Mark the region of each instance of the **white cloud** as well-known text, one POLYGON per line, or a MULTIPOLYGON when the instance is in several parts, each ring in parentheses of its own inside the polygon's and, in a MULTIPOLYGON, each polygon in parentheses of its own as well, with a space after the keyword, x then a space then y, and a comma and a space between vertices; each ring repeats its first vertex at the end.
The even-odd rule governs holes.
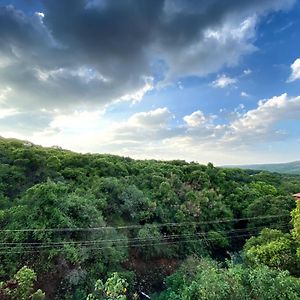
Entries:
POLYGON ((5 108, 1 108, 0 106, 0 119, 3 119, 8 117, 11 116, 18 114, 18 111, 15 109, 5 108))
POLYGON ((142 112, 134 114, 134 115, 129 118, 128 123, 137 126, 152 128, 155 127, 160 127, 165 125, 171 119, 172 115, 168 108, 164 107, 165 108, 157 108, 157 109, 146 112, 142 112))
MULTIPOLYGON (((256 108, 246 111, 244 105, 240 104, 232 113, 231 118, 224 120, 224 116, 219 118, 214 115, 207 115, 198 109, 175 122, 171 122, 174 117, 172 112, 166 107, 136 113, 123 120, 111 121, 109 116, 100 111, 78 111, 68 116, 55 112, 52 120, 44 130, 37 131, 23 138, 45 146, 58 145, 70 149, 83 152, 95 152, 110 153, 129 156, 136 158, 179 159, 193 160, 203 162, 212 161, 219 164, 232 163, 248 163, 265 159, 270 162, 271 156, 264 151, 258 152, 252 149, 259 146, 268 148, 275 141, 284 141, 288 136, 289 132, 277 126, 286 120, 300 120, 300 96, 290 98, 286 93, 282 95, 259 101, 256 108)), ((17 133, 9 132, 12 136, 21 137, 17 133)), ((11 112, 7 111, 2 116, 7 117, 11 112)), ((7 136, 8 131, 1 134, 7 136)))
POLYGON ((175 78, 193 75, 202 76, 219 71, 223 66, 232 66, 237 65, 241 56, 251 53, 257 49, 251 42, 255 35, 255 29, 258 19, 254 14, 253 16, 245 18, 238 16, 228 18, 218 26, 204 30, 203 37, 195 40, 195 42, 181 49, 175 49, 176 51, 172 52, 172 50, 163 54, 169 68, 165 80, 170 81, 175 78))
POLYGON ((101 119, 105 111, 103 110, 96 111, 76 111, 72 114, 65 115, 63 114, 56 114, 51 122, 50 121, 49 127, 57 130, 62 131, 85 132, 89 130, 96 129, 100 125, 101 119))
POLYGON ((109 79, 100 74, 98 71, 91 67, 83 66, 82 66, 78 68, 61 68, 50 70, 46 70, 36 69, 36 76, 38 80, 43 81, 47 81, 53 79, 55 80, 72 78, 73 77, 77 78, 85 83, 89 83, 92 81, 109 82, 109 79))
POLYGON ((207 117, 205 116, 203 112, 198 110, 189 115, 185 116, 183 119, 186 123, 187 125, 191 127, 195 127, 199 126, 203 124, 207 121, 207 117))
POLYGON ((300 120, 300 96, 296 97, 289 97, 286 93, 279 96, 276 96, 270 99, 262 100, 258 102, 258 107, 243 114, 229 125, 223 140, 226 142, 245 143, 253 143, 254 140, 261 142, 278 138, 282 135, 282 131, 278 131, 275 125, 282 121, 295 119, 300 120))
POLYGON ((248 97, 251 96, 247 93, 243 91, 239 94, 243 97, 248 97))
POLYGON ((0 89, 0 102, 1 102, 7 99, 7 96, 13 91, 11 87, 8 86, 2 89, 0 89))
POLYGON ((190 115, 185 116, 183 119, 187 124, 187 125, 191 127, 195 127, 200 125, 204 123, 206 120, 205 116, 204 116, 203 112, 198 110, 194 112, 190 115))
POLYGON ((13 63, 13 59, 9 57, 4 55, 0 52, 0 69, 3 68, 4 68, 12 64, 13 63))
POLYGON ((223 75, 218 76, 218 78, 214 81, 212 82, 212 86, 216 88, 224 88, 232 85, 236 83, 237 81, 237 79, 229 77, 223 74, 223 75))
POLYGON ((298 79, 300 79, 300 58, 299 58, 294 61, 294 62, 290 67, 292 72, 288 80, 286 81, 288 82, 292 82, 298 79))
MULTIPOLYGON (((255 145, 269 145, 270 142, 277 140, 282 140, 288 133, 276 126, 284 120, 296 119, 300 121, 300 97, 289 97, 285 94, 264 100, 259 101, 257 108, 245 112, 245 107, 242 103, 237 109, 241 111, 235 114, 235 119, 228 122, 221 122, 216 116, 206 115, 199 110, 183 117, 183 122, 175 126, 171 127, 168 121, 172 113, 166 108, 160 109, 154 114, 153 111, 136 114, 129 118, 128 121, 112 129, 109 133, 112 142, 118 140, 118 149, 122 149, 122 144, 126 146, 126 152, 128 156, 131 151, 139 157, 148 158, 161 156, 161 158, 182 158, 201 161, 204 157, 211 157, 210 160, 228 162, 232 162, 245 161, 246 157, 240 157, 239 153, 250 153, 250 149, 255 145), (142 121, 145 117, 148 122, 140 121, 141 116, 142 121), (158 114, 162 121, 157 120, 158 114), (158 124, 154 128, 153 124, 158 124)), ((116 153, 116 147, 111 147, 110 150, 116 153)), ((254 158, 252 154, 249 158, 254 158)))
POLYGON ((44 19, 45 15, 43 12, 35 12, 35 15, 39 17, 41 20, 44 19))
POLYGON ((250 69, 245 69, 243 72, 244 75, 250 75, 252 72, 252 70, 250 69))
POLYGON ((7 102, 8 97, 13 91, 13 89, 11 87, 7 86, 4 88, 0 89, 0 119, 4 119, 7 117, 9 117, 15 115, 19 113, 17 108, 8 107, 7 102))
POLYGON ((180 90, 183 90, 184 88, 184 87, 181 81, 179 81, 178 80, 177 85, 180 90))
POLYGON ((154 80, 153 77, 149 76, 148 77, 144 77, 144 86, 143 86, 135 91, 131 92, 133 93, 123 95, 119 100, 124 101, 132 101, 133 103, 141 101, 146 93, 150 91, 154 88, 153 81, 154 80))

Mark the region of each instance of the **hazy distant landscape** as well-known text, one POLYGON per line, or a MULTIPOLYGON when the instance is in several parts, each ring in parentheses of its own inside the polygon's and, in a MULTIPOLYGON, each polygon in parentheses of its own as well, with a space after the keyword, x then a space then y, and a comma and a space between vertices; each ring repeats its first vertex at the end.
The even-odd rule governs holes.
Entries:
POLYGON ((265 171, 282 173, 300 175, 300 161, 296 161, 294 162, 285 163, 267 164, 261 164, 245 165, 225 166, 226 167, 235 168, 233 167, 244 169, 263 170, 265 171))

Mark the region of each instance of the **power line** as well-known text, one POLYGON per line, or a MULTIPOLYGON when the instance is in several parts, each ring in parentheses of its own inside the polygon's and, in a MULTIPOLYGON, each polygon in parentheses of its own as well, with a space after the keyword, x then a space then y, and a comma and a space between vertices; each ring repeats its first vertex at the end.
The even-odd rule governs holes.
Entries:
POLYGON ((40 228, 32 229, 34 228, 28 229, 4 229, 0 230, 0 232, 6 233, 7 232, 62 232, 85 231, 93 231, 104 230, 111 229, 109 230, 127 229, 142 228, 146 226, 155 227, 165 227, 169 226, 173 227, 191 225, 197 225, 214 224, 223 223, 236 222, 253 220, 266 219, 285 217, 290 216, 290 214, 279 214, 277 215, 271 215, 261 216, 246 218, 222 219, 215 220, 211 221, 187 222, 171 223, 150 223, 142 225, 134 225, 118 226, 114 227, 112 226, 108 226, 80 228, 40 228))
MULTIPOLYGON (((199 242, 203 240, 205 239, 188 239, 187 240, 175 241, 168 242, 168 241, 151 244, 143 244, 139 243, 131 245, 114 245, 114 247, 120 248, 141 247, 147 247, 159 245, 168 245, 181 243, 192 242, 199 242)), ((48 252, 52 250, 52 249, 47 249, 42 250, 30 250, 20 251, 22 250, 14 251, 1 251, 0 254, 18 254, 31 253, 48 252)), ((111 246, 102 246, 104 247, 86 248, 86 250, 97 250, 110 249, 113 247, 111 246)), ((246 234, 234 235, 229 238, 238 238, 250 236, 254 236, 250 232, 249 234, 246 234)), ((218 238, 208 238, 204 240, 209 241, 210 241, 222 239, 224 238, 222 237, 218 238)), ((56 252, 61 252, 65 251, 65 249, 55 249, 56 252)))
MULTIPOLYGON (((48 242, 0 242, 0 246, 24 246, 30 246, 51 245, 55 245, 74 244, 78 244, 106 242, 128 242, 133 241, 157 239, 158 237, 153 237, 141 238, 137 237, 128 239, 129 238, 119 239, 110 239, 92 240, 70 241, 48 242)), ((257 227, 250 227, 237 229, 225 230, 212 230, 204 232, 187 234, 182 234, 164 235, 159 237, 160 238, 166 239, 171 238, 175 238, 189 236, 197 234, 202 235, 207 235, 211 232, 221 233, 226 234, 234 233, 238 232, 258 230, 265 228, 265 226, 261 226, 257 227)), ((289 224, 281 224, 276 227, 283 228, 285 227, 289 224)))
MULTIPOLYGON (((157 239, 157 237, 141 239, 140 238, 127 240, 123 239, 117 240, 108 240, 86 241, 82 241, 85 242, 79 245, 82 246, 87 247, 86 249, 91 250, 90 246, 92 246, 103 243, 111 242, 119 243, 117 242, 130 242, 127 245, 118 244, 120 245, 116 244, 109 246, 105 246, 108 248, 125 246, 126 247, 137 247, 144 244, 143 243, 157 239), (135 242, 134 244, 130 243, 131 242, 135 242)), ((28 251, 41 252, 45 251, 47 247, 48 251, 52 250, 60 250, 65 251, 65 249, 57 249, 54 247, 61 247, 68 243, 69 246, 71 242, 62 242, 61 244, 57 244, 53 245, 48 244, 35 246, 25 246, 28 247, 16 251, 13 253, 28 253, 28 251)), ((161 238, 165 241, 162 243, 168 243, 179 242, 183 240, 176 241, 172 241, 172 239, 177 238, 185 238, 187 239, 193 237, 203 237, 200 239, 205 241, 209 240, 222 239, 226 237, 214 238, 205 238, 210 232, 205 232, 203 233, 199 233, 184 235, 172 235, 161 238)), ((250 232, 247 228, 246 229, 227 231, 227 233, 235 233, 235 235, 228 236, 229 239, 234 237, 241 236, 239 237, 246 236, 253 236, 253 232, 245 234, 244 235, 242 231, 250 232), (239 231, 242 234, 236 235, 239 231)), ((8 250, 15 249, 16 247, 9 246, 4 247, 0 250, 8 250)), ((264 228, 263 226, 259 227, 252 227, 252 232, 254 229, 258 230, 264 228)), ((226 231, 222 232, 214 231, 220 233, 226 233, 226 231)), ((5 252, 1 251, 0 254, 2 254, 5 252)), ((279 227, 286 227, 283 225, 279 227)), ((152 245, 149 243, 145 245, 152 245)), ((74 244, 77 242, 73 242, 74 244)), ((199 241, 199 239, 196 240, 199 241)), ((70 245, 73 246, 73 244, 70 245)))

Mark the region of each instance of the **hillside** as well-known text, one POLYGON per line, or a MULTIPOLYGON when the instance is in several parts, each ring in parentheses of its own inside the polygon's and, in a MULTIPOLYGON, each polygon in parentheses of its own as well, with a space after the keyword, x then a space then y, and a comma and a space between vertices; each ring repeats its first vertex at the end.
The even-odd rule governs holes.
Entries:
MULTIPOLYGON (((204 165, 182 161, 135 160, 113 155, 81 154, 56 148, 45 148, 21 141, 0 139, 0 299, 33 299, 19 295, 25 292, 17 278, 29 277, 37 281, 34 286, 43 289, 47 299, 86 299, 89 292, 94 294, 87 299, 110 299, 111 293, 122 293, 124 299, 142 299, 142 291, 152 295, 154 299, 164 300, 175 299, 227 299, 233 293, 238 293, 232 299, 280 299, 269 294, 266 298, 264 284, 271 276, 273 284, 282 286, 300 296, 300 285, 292 275, 298 276, 300 270, 296 256, 297 246, 290 236, 291 222, 290 212, 297 206, 292 194, 300 191, 300 181, 298 176, 233 169, 216 168, 212 164, 204 165), (224 297, 213 298, 198 294, 198 289, 209 294, 211 289, 220 290, 224 297), (232 258, 232 264, 224 269, 224 261, 232 258), (239 288, 233 292, 229 289, 233 282, 239 288), (17 297, 7 297, 7 289, 17 297), (110 291, 114 286, 121 287, 119 291, 110 291), (98 289, 93 292, 93 287, 96 280, 98 289), (233 276, 243 276, 243 281, 233 276), (286 269, 291 273, 280 273, 286 269), (250 277, 252 285, 246 283, 250 277), (264 266, 257 265, 259 260, 264 266)), ((40 299, 44 299, 43 291, 38 291, 40 299)), ((29 288, 28 295, 33 291, 29 288)))
POLYGON ((263 170, 265 171, 283 173, 289 174, 300 175, 300 161, 295 161, 293 162, 286 163, 266 164, 261 164, 247 165, 229 166, 231 167, 235 167, 243 169, 263 170))

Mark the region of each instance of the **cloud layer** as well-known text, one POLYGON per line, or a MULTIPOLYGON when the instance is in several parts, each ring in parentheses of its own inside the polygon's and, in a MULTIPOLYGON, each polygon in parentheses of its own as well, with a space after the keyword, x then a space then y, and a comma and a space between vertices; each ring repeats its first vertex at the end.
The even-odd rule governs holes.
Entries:
POLYGON ((288 82, 290 82, 294 81, 298 79, 300 79, 300 58, 299 58, 295 60, 291 66, 291 72, 292 70, 290 77, 289 76, 288 82))
MULTIPOLYGON (((222 163, 226 162, 235 163, 245 161, 245 157, 240 155, 253 146, 275 141, 281 141, 289 137, 280 127, 281 122, 285 120, 300 120, 300 96, 290 98, 286 93, 272 98, 259 101, 256 108, 248 111, 237 113, 233 120, 222 121, 217 115, 207 115, 197 110, 179 120, 166 106, 152 110, 133 114, 127 119, 117 122, 106 123, 104 111, 86 112, 77 112, 72 115, 58 115, 42 130, 33 132, 30 136, 30 140, 37 143, 41 143, 48 146, 57 145, 85 152, 87 151, 113 153, 121 155, 126 155, 137 158, 161 158, 166 159, 179 158, 204 162, 210 160, 222 163), (174 117, 179 122, 173 123, 174 117)), ((21 134, 19 138, 25 138, 21 134)))
POLYGON ((9 5, 0 7, 0 90, 3 99, 3 90, 10 89, 8 105, 23 110, 28 110, 44 108, 49 109, 71 110, 75 107, 93 108, 103 106, 117 100, 139 101, 146 92, 152 89, 155 74, 160 73, 160 80, 167 82, 189 75, 203 76, 217 71, 224 65, 233 65, 237 63, 241 55, 249 53, 255 50, 253 43, 256 25, 260 17, 266 13, 289 7, 295 1, 265 0, 239 1, 235 0, 195 1, 168 0, 142 1, 73 0, 71 6, 68 0, 44 0, 40 10, 33 13, 9 5))
MULTIPOLYGON (((234 162, 241 151, 249 151, 251 147, 272 141, 287 139, 288 134, 281 125, 283 120, 299 120, 300 110, 300 97, 290 97, 284 94, 258 102, 256 107, 250 102, 254 97, 253 90, 242 85, 243 79, 252 77, 256 70, 251 66, 238 75, 230 73, 230 67, 237 66, 242 56, 258 51, 256 46, 257 26, 263 17, 271 12, 289 9, 296 0, 230 0, 226 1, 184 0, 71 0, 44 0, 38 7, 29 2, 15 0, 16 5, 0 5, 0 135, 26 139, 49 146, 58 145, 80 151, 107 152, 141 158, 182 158, 188 160, 234 162), (205 113, 196 106, 191 111, 184 113, 170 109, 169 104, 155 104, 151 110, 141 108, 128 116, 110 119, 109 110, 113 107, 129 107, 130 103, 141 102, 149 91, 158 92, 163 87, 175 85, 183 92, 189 78, 204 77, 212 73, 206 88, 216 95, 230 90, 250 103, 230 109, 230 117, 218 116, 215 108, 214 113, 205 113), (253 108, 245 110, 245 106, 253 108)), ((290 82, 300 78, 300 60, 296 59, 291 68, 290 82)))

